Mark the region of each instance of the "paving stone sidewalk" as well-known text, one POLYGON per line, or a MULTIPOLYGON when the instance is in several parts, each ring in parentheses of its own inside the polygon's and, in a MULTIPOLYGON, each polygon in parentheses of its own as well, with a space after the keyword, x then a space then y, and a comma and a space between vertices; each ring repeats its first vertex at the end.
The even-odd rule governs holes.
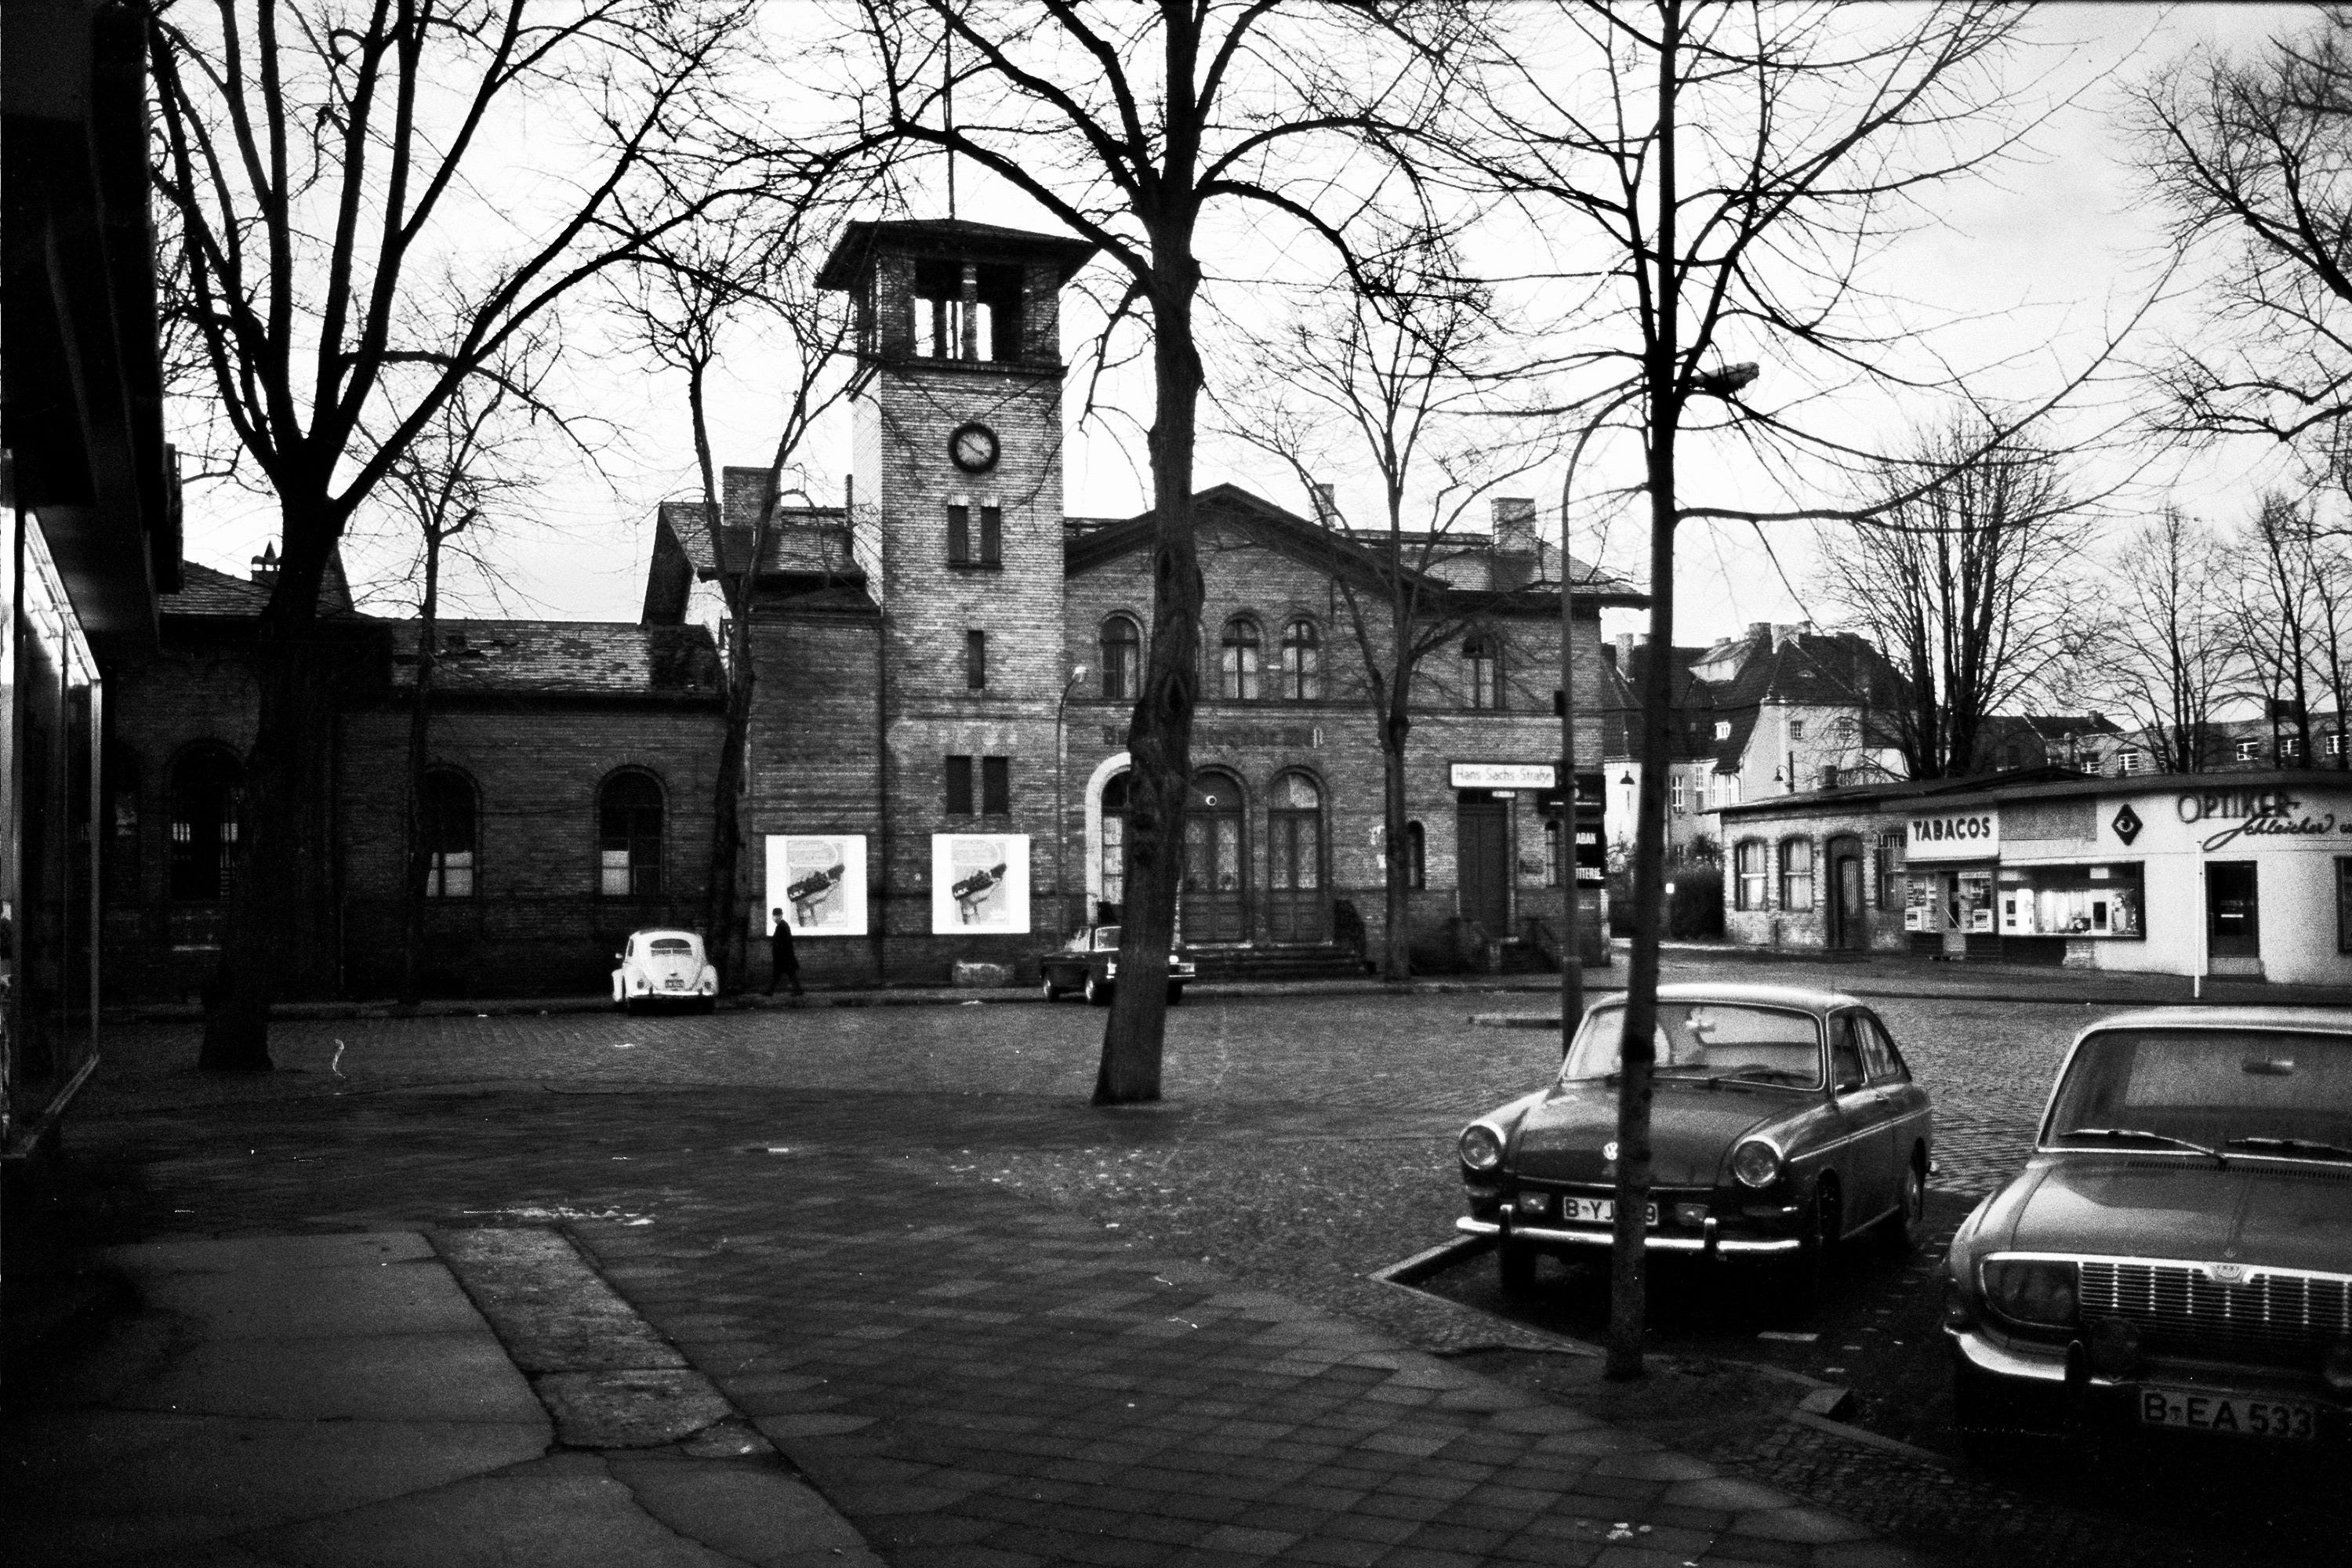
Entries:
MULTIPOLYGON (((1102 1135, 1097 1114, 1050 1101, 751 1090, 551 1092, 535 1087, 360 1095, 91 1116, 77 1129, 81 1158, 137 1172, 137 1191, 120 1196, 119 1238, 545 1226, 569 1237, 620 1295, 757 1427, 894 1568, 1018 1568, 1075 1563, 1135 1568, 1223 1568, 1269 1561, 1428 1568, 1515 1561, 1641 1568, 1762 1563, 1853 1568, 1921 1561, 1841 1518, 1407 1345, 1359 1321, 1150 1251, 1112 1226, 905 1153, 914 1143, 1102 1135)), ((1184 1137, 1183 1110, 1123 1120, 1130 1140, 1184 1137)))

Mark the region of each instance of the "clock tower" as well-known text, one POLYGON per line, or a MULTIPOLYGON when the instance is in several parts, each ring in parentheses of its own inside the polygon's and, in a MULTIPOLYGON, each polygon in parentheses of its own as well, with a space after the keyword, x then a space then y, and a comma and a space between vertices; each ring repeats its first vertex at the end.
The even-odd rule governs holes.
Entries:
POLYGON ((1058 293, 1096 248, 1068 238, 954 219, 850 223, 825 262, 819 283, 855 295, 856 319, 851 548, 881 618, 877 710, 882 730, 882 897, 874 901, 892 936, 934 931, 931 907, 914 894, 933 880, 932 836, 982 833, 1030 836, 1034 906, 1041 917, 1052 907, 1056 707, 1064 689, 1063 412, 1058 293))

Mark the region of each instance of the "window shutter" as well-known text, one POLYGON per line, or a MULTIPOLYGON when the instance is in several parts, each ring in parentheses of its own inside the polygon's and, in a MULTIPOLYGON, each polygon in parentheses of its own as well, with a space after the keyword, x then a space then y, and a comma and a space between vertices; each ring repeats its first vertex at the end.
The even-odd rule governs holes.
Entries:
POLYGON ((969 816, 973 815, 973 806, 971 758, 968 755, 950 755, 946 758, 946 815, 953 816, 969 816))
POLYGON ((982 814, 992 816, 1005 816, 1011 813, 1010 799, 1009 758, 1001 756, 984 757, 982 763, 982 814))

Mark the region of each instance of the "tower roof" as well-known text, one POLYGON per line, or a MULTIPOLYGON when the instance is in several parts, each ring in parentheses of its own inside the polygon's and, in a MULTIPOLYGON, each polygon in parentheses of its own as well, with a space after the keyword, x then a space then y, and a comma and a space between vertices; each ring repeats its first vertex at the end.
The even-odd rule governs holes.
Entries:
POLYGON ((919 220, 856 220, 846 224, 817 278, 820 287, 836 289, 852 289, 878 249, 927 257, 955 257, 996 261, 1050 260, 1057 264, 1057 283, 1066 283, 1099 248, 1090 241, 959 219, 922 219, 919 220))

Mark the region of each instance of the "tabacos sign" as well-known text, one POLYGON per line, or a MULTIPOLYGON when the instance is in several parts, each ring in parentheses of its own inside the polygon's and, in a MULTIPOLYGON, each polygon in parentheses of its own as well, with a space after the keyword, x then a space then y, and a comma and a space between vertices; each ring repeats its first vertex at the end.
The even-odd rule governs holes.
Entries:
POLYGON ((1990 808, 1960 813, 1911 816, 1906 822, 1906 862, 1981 859, 1996 856, 2000 847, 1999 819, 1996 812, 1990 808))

